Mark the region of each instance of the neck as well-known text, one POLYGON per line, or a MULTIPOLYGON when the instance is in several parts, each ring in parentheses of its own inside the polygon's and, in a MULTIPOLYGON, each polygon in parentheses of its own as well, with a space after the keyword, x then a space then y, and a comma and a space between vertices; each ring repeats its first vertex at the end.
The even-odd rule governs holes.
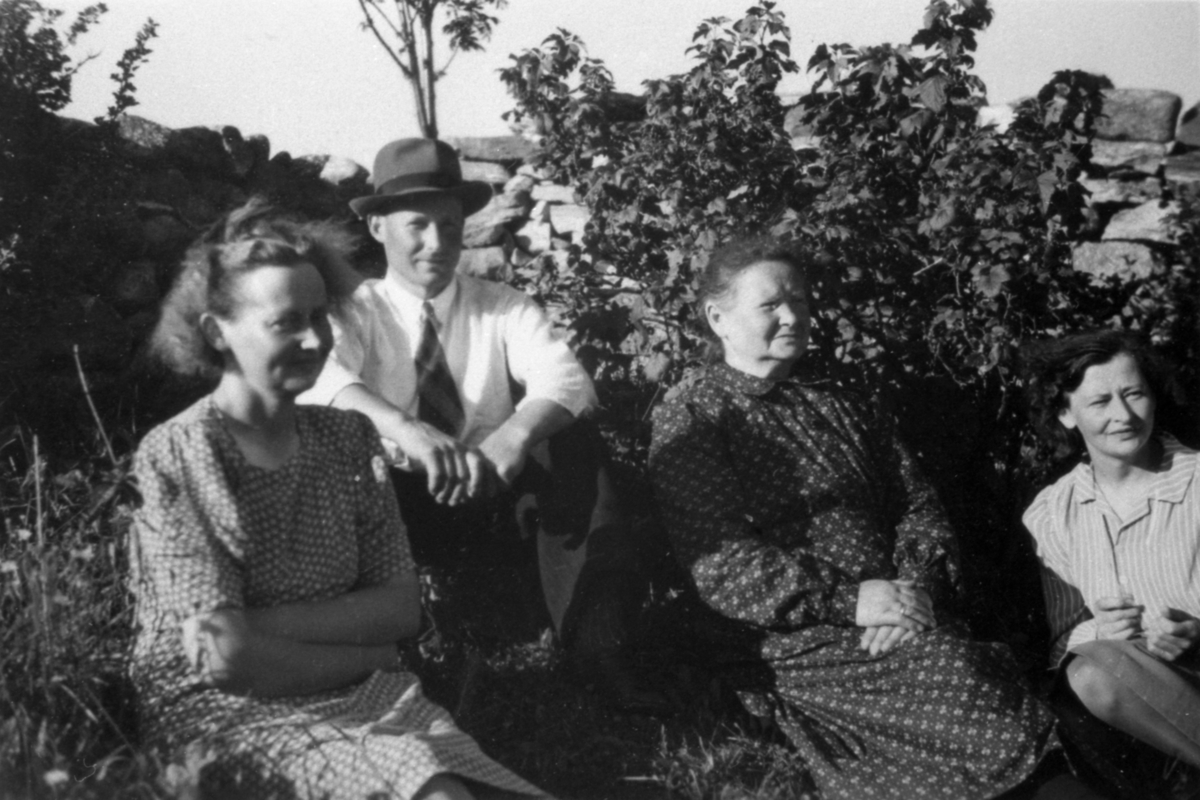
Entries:
POLYGON ((1156 472, 1161 459, 1162 445, 1157 439, 1152 438, 1131 460, 1116 459, 1096 453, 1090 453, 1093 472, 1097 481, 1103 485, 1115 486, 1138 482, 1151 476, 1156 472))
POLYGON ((789 376, 795 361, 756 361, 742 362, 735 359, 731 360, 727 357, 726 362, 730 367, 758 378, 770 380, 780 380, 789 376))
POLYGON ((283 433, 289 433, 294 430, 295 400, 293 396, 265 394, 256 391, 234 374, 226 372, 214 393, 214 401, 217 408, 227 419, 240 426, 261 432, 264 436, 270 438, 283 433))

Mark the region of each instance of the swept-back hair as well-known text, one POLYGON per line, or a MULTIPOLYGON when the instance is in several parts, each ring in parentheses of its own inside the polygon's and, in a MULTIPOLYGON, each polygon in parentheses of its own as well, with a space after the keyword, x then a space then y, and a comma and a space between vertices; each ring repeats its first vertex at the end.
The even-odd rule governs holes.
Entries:
POLYGON ((1134 331, 1113 329, 1097 329, 1061 338, 1030 342, 1021 348, 1021 363, 1026 382, 1026 394, 1031 422, 1038 433, 1054 445, 1056 457, 1063 458, 1084 453, 1084 443, 1078 430, 1066 428, 1059 419, 1061 411, 1069 406, 1068 395, 1078 389, 1089 367, 1108 363, 1118 355, 1125 354, 1134 359, 1156 402, 1160 405, 1178 401, 1179 392, 1166 363, 1145 335, 1134 331))
POLYGON ((178 374, 212 380, 220 377, 224 364, 222 356, 207 341, 200 328, 200 317, 205 313, 228 319, 236 310, 236 283, 242 274, 265 265, 288 266, 311 264, 322 277, 330 304, 334 306, 352 293, 361 280, 348 259, 355 245, 355 237, 334 222, 300 222, 256 196, 215 223, 188 250, 175 283, 162 304, 160 318, 150 339, 150 355, 178 374))
POLYGON ((696 309, 708 332, 708 349, 706 355, 709 361, 720 361, 723 357, 723 347, 709 324, 705 307, 710 302, 720 304, 726 301, 732 293, 734 282, 740 274, 753 265, 768 261, 777 261, 790 265, 800 276, 803 283, 807 286, 808 261, 797 247, 783 242, 767 234, 754 234, 733 239, 713 251, 699 278, 696 303, 696 309))

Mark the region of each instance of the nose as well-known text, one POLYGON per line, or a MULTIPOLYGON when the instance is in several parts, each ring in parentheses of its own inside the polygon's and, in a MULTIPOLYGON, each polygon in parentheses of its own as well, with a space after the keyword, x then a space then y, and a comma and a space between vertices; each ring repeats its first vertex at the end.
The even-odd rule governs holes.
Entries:
POLYGON ((1125 397, 1118 395, 1112 405, 1112 415, 1115 420, 1125 422, 1135 419, 1137 415, 1128 401, 1125 397))
POLYGON ((439 224, 431 224, 424 231, 423 250, 429 253, 439 253, 442 249, 447 237, 439 224))
POLYGON ((302 349, 309 350, 319 350, 323 347, 322 335, 317 325, 306 325, 299 335, 299 344, 302 349))

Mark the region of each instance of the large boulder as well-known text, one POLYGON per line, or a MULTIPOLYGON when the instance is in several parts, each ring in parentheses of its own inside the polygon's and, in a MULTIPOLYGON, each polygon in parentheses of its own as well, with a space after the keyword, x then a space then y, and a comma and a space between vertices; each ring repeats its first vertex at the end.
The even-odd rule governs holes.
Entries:
POLYGON ((531 196, 534 201, 545 201, 552 204, 572 204, 576 203, 574 187, 548 183, 540 183, 532 188, 531 196))
POLYGON ((562 235, 570 235, 577 244, 581 240, 591 216, 590 212, 586 207, 575 204, 556 204, 549 207, 551 225, 555 233, 562 235))
POLYGON ((1153 175, 1159 164, 1167 157, 1168 148, 1166 144, 1154 142, 1115 141, 1096 139, 1092 145, 1092 161, 1097 165, 1110 168, 1130 167, 1153 175))
POLYGON ((1169 142, 1175 138, 1176 124, 1182 105, 1182 99, 1174 93, 1158 90, 1136 89, 1105 89, 1102 116, 1096 120, 1096 133, 1099 138, 1117 141, 1169 142))
POLYGON ((461 162, 463 179, 470 181, 479 181, 496 186, 504 186, 510 179, 510 173, 501 164, 489 161, 477 161, 465 160, 461 162))
POLYGON ((1159 180, 1151 177, 1143 177, 1126 180, 1120 179, 1084 178, 1080 181, 1089 192, 1088 202, 1092 204, 1127 204, 1142 203, 1162 196, 1162 186, 1159 180))
POLYGON ((1200 148, 1200 102, 1185 111, 1181 118, 1175 138, 1178 143, 1188 147, 1200 148))
POLYGON ((526 161, 536 154, 538 149, 536 145, 518 136, 499 136, 495 137, 451 137, 444 140, 457 150, 463 161, 488 161, 500 163, 520 163, 526 161))
POLYGON ((500 246, 490 246, 492 247, 464 249, 461 254, 457 269, 458 273, 494 280, 507 280, 510 276, 507 256, 504 247, 500 246))
POLYGON ((1179 212, 1179 204, 1172 202, 1149 201, 1138 206, 1121 211, 1114 215, 1105 228, 1102 238, 1106 240, 1124 240, 1157 242, 1167 244, 1175 243, 1178 235, 1169 219, 1179 212))
POLYGON ((1156 253, 1147 245, 1134 242, 1120 241, 1109 241, 1105 242, 1085 242, 1075 245, 1073 249, 1073 265, 1076 270, 1090 275, 1099 282, 1114 278, 1119 280, 1142 279, 1150 277, 1160 266, 1160 261, 1156 253))
POLYGON ((1188 152, 1180 155, 1167 157, 1165 164, 1165 176, 1168 181, 1191 183, 1200 181, 1200 150, 1188 152))

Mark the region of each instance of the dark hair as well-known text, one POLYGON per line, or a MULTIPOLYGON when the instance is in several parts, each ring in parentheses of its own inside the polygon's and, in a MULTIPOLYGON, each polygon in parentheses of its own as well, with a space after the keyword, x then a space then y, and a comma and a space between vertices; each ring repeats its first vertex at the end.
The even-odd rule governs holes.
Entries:
POLYGON ((199 321, 204 312, 228 319, 237 309, 236 285, 242 274, 265 265, 284 266, 311 264, 322 277, 331 304, 345 299, 362 280, 347 260, 356 240, 346 230, 332 222, 300 222, 284 214, 257 196, 219 220, 197 240, 185 256, 179 276, 162 305, 159 321, 150 339, 150 354, 179 374, 214 379, 219 377, 224 366, 223 358, 204 338, 199 321))
POLYGON ((743 272, 758 263, 776 261, 788 264, 799 274, 803 282, 807 284, 808 261, 797 248, 767 235, 759 234, 734 239, 719 247, 711 254, 699 277, 696 305, 699 314, 709 332, 708 359, 714 361, 720 360, 723 355, 720 343, 708 323, 705 307, 709 302, 722 303, 730 296, 735 279, 743 272))
POLYGON ((1059 419, 1060 412, 1069 405, 1068 395, 1079 387, 1089 367, 1108 363, 1118 355, 1125 354, 1133 357, 1157 404, 1177 399, 1178 392, 1165 362, 1144 334, 1133 331, 1113 329, 1098 329, 1061 338, 1028 343, 1021 350, 1021 362, 1026 381, 1026 392, 1031 421, 1037 432, 1052 443, 1059 458, 1084 453, 1084 443, 1078 431, 1066 428, 1059 419))

